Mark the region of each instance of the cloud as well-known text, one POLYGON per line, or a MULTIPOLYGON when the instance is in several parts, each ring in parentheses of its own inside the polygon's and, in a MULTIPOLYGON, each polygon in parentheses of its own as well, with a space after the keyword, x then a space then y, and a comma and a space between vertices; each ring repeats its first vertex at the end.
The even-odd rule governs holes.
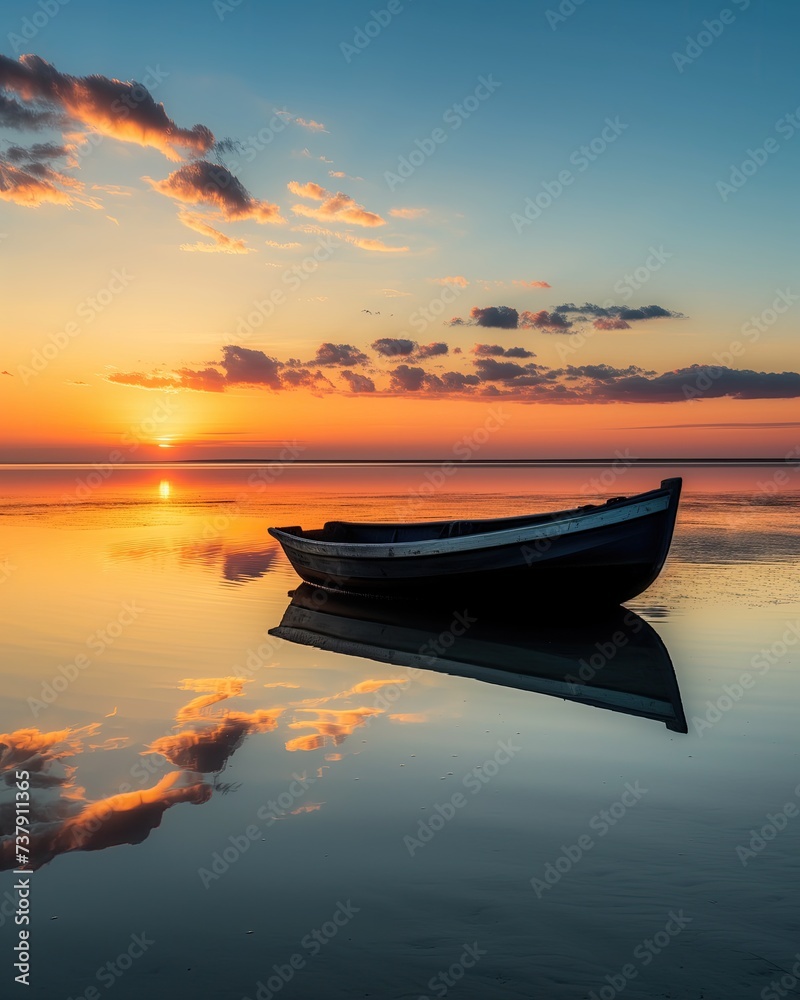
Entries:
POLYGON ((270 240, 265 241, 265 245, 279 249, 295 249, 301 247, 302 244, 298 242, 291 242, 283 243, 270 240))
POLYGON ((48 203, 71 207, 77 202, 93 208, 99 208, 100 204, 96 199, 83 195, 84 185, 77 180, 54 169, 43 162, 30 162, 20 167, 6 160, 0 154, 0 198, 27 207, 37 207, 48 203))
POLYGON ((523 287, 541 289, 548 289, 552 287, 547 281, 540 281, 534 280, 530 281, 524 280, 513 280, 512 284, 523 287))
POLYGON ((584 320, 589 316, 601 318, 611 318, 616 317, 624 321, 638 321, 661 318, 685 318, 684 314, 670 310, 658 305, 651 305, 633 308, 625 306, 602 306, 592 303, 586 303, 580 306, 570 302, 557 306, 554 311, 558 313, 576 314, 578 318, 584 320))
POLYGON ((307 387, 316 393, 335 388, 328 378, 320 371, 312 371, 298 362, 283 362, 269 356, 262 351, 235 345, 227 345, 223 347, 221 360, 203 369, 178 368, 173 371, 158 371, 150 373, 134 372, 114 372, 105 376, 109 382, 148 389, 184 389, 211 392, 223 392, 231 386, 249 386, 264 387, 274 391, 307 387))
POLYGON ((28 162, 30 163, 50 160, 69 156, 70 148, 64 145, 52 143, 35 143, 32 147, 10 146, 4 151, 3 156, 12 163, 28 162))
POLYGON ((512 361, 498 361, 493 358, 482 358, 473 362, 479 377, 482 381, 501 381, 505 382, 538 373, 538 366, 531 363, 524 366, 512 361))
POLYGON ((534 353, 522 347, 518 347, 504 348, 500 345, 475 344, 471 352, 481 356, 499 356, 519 358, 526 358, 535 357, 534 353))
POLYGON ((425 208, 394 208, 389 210, 389 215, 398 218, 408 220, 412 220, 423 217, 428 214, 429 210, 425 208))
POLYGON ((572 327, 572 321, 566 319, 562 313, 558 312, 554 312, 550 313, 546 310, 541 310, 535 313, 524 311, 520 314, 520 327, 524 329, 527 328, 534 328, 552 331, 566 330, 572 327))
POLYGON ((341 372, 342 378, 348 383, 350 390, 354 393, 372 393, 376 391, 375 383, 371 378, 348 370, 341 372))
POLYGON ((463 391, 469 387, 474 387, 480 383, 480 378, 476 375, 453 372, 445 372, 440 378, 445 390, 456 392, 463 391))
MULTIPOLYGON (((667 403, 706 398, 757 399, 800 399, 800 372, 760 372, 697 364, 661 374, 632 364, 618 367, 606 364, 569 365, 560 369, 523 361, 532 354, 525 349, 476 344, 473 353, 474 374, 452 371, 440 375, 425 370, 414 352, 420 349, 413 341, 382 337, 371 346, 385 357, 408 359, 385 373, 388 383, 378 387, 373 379, 347 368, 341 371, 341 381, 336 387, 323 372, 291 359, 285 362, 267 356, 264 352, 235 345, 224 346, 221 360, 201 370, 186 368, 148 373, 115 373, 106 376, 110 382, 152 389, 190 389, 221 392, 232 385, 262 387, 273 391, 305 388, 317 394, 325 392, 416 394, 421 391, 452 396, 503 396, 524 402, 573 403, 667 403)), ((309 364, 340 366, 349 361, 357 365, 367 358, 356 347, 325 343, 318 349, 318 360, 309 364)), ((426 355, 432 357, 445 353, 440 349, 426 355)))
POLYGON ((178 369, 174 372, 139 373, 114 372, 106 376, 107 380, 114 383, 154 390, 167 389, 186 389, 211 392, 224 392, 226 385, 225 377, 217 369, 209 367, 200 371, 184 368, 178 369))
POLYGON ((281 386, 279 371, 282 363, 273 358, 267 356, 264 352, 234 345, 228 345, 223 348, 223 358, 219 365, 225 370, 226 381, 230 384, 264 385, 278 390, 281 386))
POLYGON ((430 357, 447 355, 449 349, 447 344, 442 342, 437 342, 426 345, 420 345, 416 351, 416 358, 422 360, 430 357))
POLYGON ((409 251, 409 246, 391 246, 378 239, 353 237, 346 235, 342 238, 353 245, 365 250, 384 253, 404 253, 409 251))
POLYGON ((298 125, 312 131, 323 132, 329 132, 324 125, 314 120, 308 120, 298 117, 293 120, 298 125))
POLYGON ((325 222, 338 221, 369 228, 385 225, 385 221, 380 215, 368 211, 348 195, 341 193, 334 194, 314 182, 303 184, 292 180, 288 185, 289 190, 300 197, 320 202, 319 208, 299 204, 292 207, 294 214, 325 222))
POLYGON ((593 328, 601 330, 609 330, 630 329, 629 323, 619 317, 598 317, 593 322, 593 328))
POLYGON ((681 313, 674 313, 658 305, 651 305, 633 309, 627 308, 621 308, 618 314, 619 318, 626 321, 633 321, 657 318, 661 318, 682 317, 681 313))
POLYGON ((397 392, 416 392, 422 388, 426 373, 421 367, 412 367, 405 364, 400 365, 390 373, 391 377, 390 390, 397 392))
POLYGON ((295 181, 290 181, 287 186, 290 192, 298 196, 318 201, 324 201, 329 196, 329 192, 322 186, 313 182, 309 182, 305 184, 295 181))
POLYGON ((284 223, 277 205, 255 199, 246 190, 241 183, 226 167, 204 160, 199 160, 183 166, 169 175, 165 180, 156 181, 149 177, 143 178, 157 191, 180 202, 191 204, 205 204, 217 209, 223 218, 228 221, 250 219, 260 223, 284 223))
POLYGON ((315 235, 333 237, 338 240, 372 252, 403 253, 410 251, 408 246, 392 247, 377 239, 362 238, 353 235, 310 224, 294 227, 298 231, 315 235))
POLYGON ((406 356, 412 354, 417 346, 416 342, 407 339, 389 338, 379 338, 370 345, 373 350, 385 357, 406 356))
POLYGON ((366 363, 369 359, 366 354, 351 345, 345 344, 336 344, 325 342, 319 346, 312 364, 327 365, 358 365, 366 363))
POLYGON ((342 171, 334 171, 329 171, 329 176, 339 179, 346 179, 356 181, 364 181, 364 178, 360 176, 356 176, 348 175, 342 171))
POLYGON ((731 369, 726 367, 696 364, 652 377, 635 375, 602 381, 589 387, 586 397, 588 401, 611 402, 682 402, 689 398, 712 398, 729 397, 736 399, 800 398, 800 374, 793 372, 771 373, 731 369))
POLYGON ((20 103, 10 96, 0 93, 0 127, 9 129, 34 131, 46 128, 56 128, 65 126, 68 120, 62 113, 52 110, 26 106, 20 103))
POLYGON ((429 279, 434 283, 441 285, 449 285, 463 288, 469 286, 469 281, 463 276, 458 275, 452 276, 429 279))
POLYGON ((213 252, 233 254, 247 254, 254 251, 248 247, 243 240, 229 237, 215 229, 207 222, 197 215, 181 210, 179 214, 179 219, 185 226, 211 238, 213 242, 209 243, 198 242, 193 244, 182 244, 180 249, 189 252, 213 252))
POLYGON ((385 296, 391 298, 403 297, 407 297, 412 294, 409 292, 401 291, 394 289, 389 288, 381 289, 381 293, 385 296))
POLYGON ((475 307, 471 308, 471 317, 475 324, 482 327, 513 329, 518 327, 519 314, 516 309, 507 306, 491 307, 475 307))
POLYGON ((61 111, 101 134, 123 141, 158 149, 171 160, 179 160, 185 155, 203 155, 214 146, 214 135, 206 126, 198 124, 189 129, 181 128, 167 115, 162 104, 156 102, 146 87, 133 81, 126 82, 100 75, 77 77, 62 73, 41 57, 28 54, 20 57, 19 61, 0 55, 0 87, 13 92, 25 102, 33 102, 35 111, 61 111))

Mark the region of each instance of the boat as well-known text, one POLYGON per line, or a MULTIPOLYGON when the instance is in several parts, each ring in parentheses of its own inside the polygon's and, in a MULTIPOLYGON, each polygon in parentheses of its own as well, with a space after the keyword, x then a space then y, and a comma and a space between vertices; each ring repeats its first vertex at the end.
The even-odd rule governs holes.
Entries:
POLYGON ((680 477, 663 480, 658 488, 629 497, 612 497, 603 504, 590 504, 555 512, 498 518, 403 523, 328 521, 322 528, 308 530, 295 526, 267 529, 281 545, 295 571, 305 581, 319 587, 361 595, 425 600, 444 595, 468 594, 476 588, 502 596, 513 591, 524 594, 526 600, 544 604, 569 600, 583 604, 616 606, 642 593, 659 575, 671 544, 682 484, 680 477))
POLYGON ((291 642, 406 668, 404 679, 411 680, 428 670, 527 692, 544 695, 661 722, 674 733, 688 732, 675 672, 666 647, 655 629, 630 609, 618 607, 595 617, 576 614, 575 609, 566 605, 548 613, 545 620, 532 623, 520 600, 504 605, 472 603, 465 607, 360 598, 303 584, 296 589, 279 625, 269 630, 271 635, 291 642))

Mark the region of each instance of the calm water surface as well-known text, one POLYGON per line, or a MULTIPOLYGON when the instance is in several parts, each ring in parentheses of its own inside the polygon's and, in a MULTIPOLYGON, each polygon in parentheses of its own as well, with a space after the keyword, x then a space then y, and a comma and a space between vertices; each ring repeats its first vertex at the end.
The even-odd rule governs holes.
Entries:
MULTIPOLYGON (((210 998, 531 998, 756 998, 774 981, 787 989, 800 946, 800 761, 797 720, 800 631, 798 483, 778 487, 773 469, 636 469, 600 480, 604 469, 463 469, 435 489, 426 468, 172 468, 118 469, 104 478, 88 469, 0 470, 0 761, 3 771, 0 932, 3 997, 13 992, 13 773, 23 767, 33 776, 31 997, 210 998), (309 647, 272 636, 299 581, 267 533, 267 525, 319 526, 325 519, 419 519, 524 512, 636 492, 683 473, 685 492, 668 567, 650 590, 630 604, 659 659, 640 668, 678 682, 670 701, 685 713, 687 734, 624 710, 626 690, 606 709, 499 684, 309 647)), ((599 679, 640 655, 585 631, 585 613, 562 599, 575 627, 574 667, 593 663, 599 679)), ((532 661, 559 653, 532 603, 505 631, 528 630, 532 661)))

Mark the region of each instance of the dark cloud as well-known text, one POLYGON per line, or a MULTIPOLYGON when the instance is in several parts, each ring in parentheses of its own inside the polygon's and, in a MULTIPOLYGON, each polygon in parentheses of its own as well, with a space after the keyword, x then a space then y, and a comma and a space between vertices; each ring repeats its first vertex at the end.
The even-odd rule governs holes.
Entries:
POLYGON ((598 317, 593 322, 593 328, 601 330, 609 330, 630 329, 630 324, 620 317, 598 317))
POLYGON ((342 377, 347 383, 351 391, 355 393, 370 393, 375 392, 375 384, 372 379, 364 375, 347 370, 341 373, 342 377))
POLYGON ((522 347, 517 347, 505 348, 500 345, 477 344, 472 348, 472 353, 484 357, 501 357, 526 358, 535 357, 534 353, 522 347))
POLYGON ((223 348, 223 358, 219 365, 225 370, 226 381, 231 384, 265 385, 274 389, 281 389, 281 383, 280 370, 282 363, 273 358, 267 356, 264 352, 233 345, 228 345, 223 348))
POLYGON ((655 371, 643 369, 635 365, 631 365, 623 369, 604 364, 574 366, 570 365, 562 369, 551 370, 551 376, 564 376, 570 380, 584 378, 591 379, 601 382, 608 382, 627 377, 639 375, 651 376, 656 374, 655 371))
POLYGON ((24 131, 34 131, 46 128, 56 128, 65 126, 67 122, 65 115, 50 109, 25 106, 11 97, 0 93, 0 127, 24 131))
POLYGON ((416 342, 407 339, 387 338, 381 338, 371 343, 371 348, 379 354, 388 357, 407 356, 413 353, 417 346, 416 342))
POLYGON ((164 180, 156 181, 148 177, 143 178, 157 191, 182 203, 207 205, 217 210, 226 221, 249 219, 261 223, 276 223, 283 222, 278 206, 253 198, 236 177, 224 166, 205 160, 198 160, 181 167, 164 180))
POLYGON ((390 390, 397 392, 403 392, 407 391, 414 392, 418 391, 422 388, 426 373, 421 367, 412 367, 405 364, 400 365, 391 372, 391 377, 390 390))
POLYGON ((320 365, 359 365, 368 362, 368 356, 350 344, 335 344, 325 341, 317 350, 313 363, 320 365))
POLYGON ((618 402, 675 402, 693 399, 728 397, 739 399, 800 398, 800 374, 793 372, 771 373, 731 369, 721 366, 694 365, 652 377, 634 375, 588 386, 584 392, 585 401, 618 402))
POLYGON ((541 310, 537 312, 524 311, 520 316, 519 327, 527 329, 532 328, 545 330, 551 332, 555 331, 558 332, 571 328, 573 324, 568 320, 561 313, 556 311, 552 312, 545 310, 541 310))
POLYGON ((320 395, 335 388, 331 380, 319 370, 313 371, 307 368, 294 368, 284 370, 281 375, 280 388, 298 389, 303 388, 310 390, 315 395, 320 395))
MULTIPOLYGON (((618 318, 623 321, 638 321, 659 318, 685 318, 682 313, 671 311, 659 305, 649 305, 635 308, 614 305, 605 307, 591 303, 585 303, 580 306, 570 302, 555 307, 554 312, 564 314, 575 314, 577 319, 581 321, 586 321, 587 317, 606 318, 618 318)), ((602 327, 595 325, 600 329, 613 329, 625 327, 602 327)))
POLYGON ((473 362, 478 375, 482 381, 509 381, 538 371, 538 366, 531 364, 523 366, 513 361, 498 361, 493 358, 482 358, 473 362))
POLYGON ((425 345, 420 345, 416 351, 416 358, 422 360, 431 357, 447 355, 449 350, 447 343, 438 342, 425 345))
POLYGON ((505 329, 516 329, 518 325, 519 315, 516 309, 506 306, 480 308, 476 306, 471 309, 471 317, 476 326, 505 329))
POLYGON ((203 155, 214 146, 214 136, 206 126, 198 124, 189 129, 180 128, 166 113, 162 104, 156 102, 146 87, 134 81, 125 82, 100 75, 77 77, 62 73, 41 57, 28 54, 20 57, 19 61, 0 55, 0 87, 13 92, 27 103, 33 102, 33 112, 60 111, 100 133, 120 140, 157 148, 171 160, 180 160, 184 154, 203 155))
POLYGON ((480 384, 480 378, 476 375, 466 375, 462 373, 452 371, 444 373, 441 378, 444 388, 448 391, 458 391, 467 389, 467 387, 473 387, 480 384))
POLYGON ((13 163, 27 162, 31 163, 50 160, 64 157, 69 154, 69 150, 66 146, 53 143, 35 143, 32 147, 10 146, 3 154, 7 160, 13 163))

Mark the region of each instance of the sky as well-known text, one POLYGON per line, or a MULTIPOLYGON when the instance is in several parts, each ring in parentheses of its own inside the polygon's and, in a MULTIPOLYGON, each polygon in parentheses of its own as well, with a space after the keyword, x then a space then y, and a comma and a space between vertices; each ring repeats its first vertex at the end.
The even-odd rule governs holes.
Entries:
POLYGON ((795 50, 800 10, 792 1, 614 0, 435 3, 408 0, 274 5, 256 0, 142 0, 134 6, 89 0, 6 0, 0 21, 0 245, 2 300, 0 462, 121 462, 202 458, 476 458, 784 456, 800 441, 800 355, 795 344, 800 307, 796 181, 800 164, 800 77, 795 50))

